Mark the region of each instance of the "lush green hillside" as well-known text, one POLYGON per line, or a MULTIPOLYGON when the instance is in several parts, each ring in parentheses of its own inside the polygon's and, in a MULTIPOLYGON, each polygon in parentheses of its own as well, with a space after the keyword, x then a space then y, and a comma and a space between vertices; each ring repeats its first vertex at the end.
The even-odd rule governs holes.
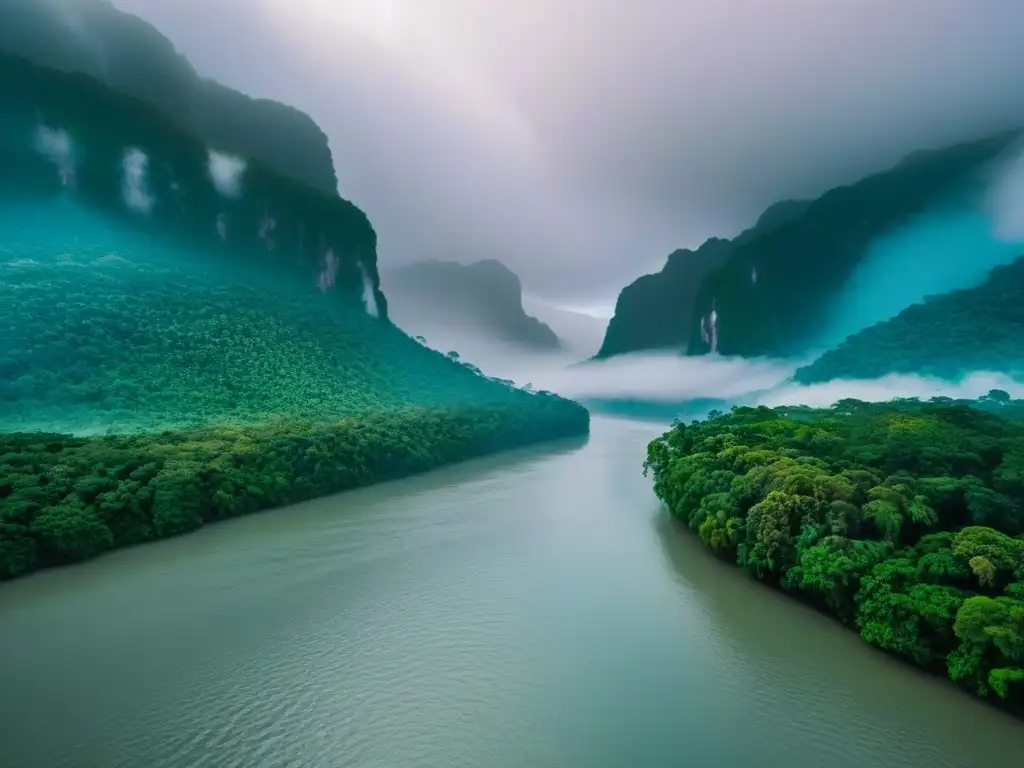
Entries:
POLYGON ((221 150, 256 158, 266 165, 329 194, 337 194, 337 181, 327 137, 308 115, 284 104, 262 99, 255 99, 200 76, 163 34, 144 20, 116 8, 106 0, 2 0, 3 22, 0 26, 0 51, 25 57, 38 64, 93 76, 115 89, 153 105, 166 118, 221 150))
POLYGON ((1019 135, 1019 131, 1009 131, 988 138, 941 149, 914 153, 890 169, 828 192, 812 202, 790 201, 769 208, 754 227, 731 241, 711 240, 695 252, 675 253, 661 273, 642 278, 622 291, 602 352, 603 356, 636 350, 672 347, 694 354, 705 354, 713 348, 708 326, 714 313, 714 350, 727 355, 783 357, 806 352, 827 320, 829 307, 874 242, 926 212, 971 210, 986 181, 986 173, 1019 135))
POLYGON ((590 417, 583 407, 548 394, 529 393, 486 378, 470 367, 420 345, 390 324, 301 283, 227 273, 228 267, 202 268, 169 255, 161 261, 156 243, 140 249, 123 243, 112 256, 107 248, 58 249, 48 259, 38 246, 0 266, 0 323, 5 341, 0 361, 0 501, 0 576, 9 577, 40 567, 81 559, 114 547, 185 531, 209 521, 374 482, 529 442, 586 433, 590 417))
POLYGON ((390 271, 384 276, 385 286, 398 308, 393 319, 412 333, 429 335, 436 329, 472 330, 499 341, 533 350, 555 350, 560 348, 559 339, 551 328, 525 313, 522 302, 522 288, 518 276, 497 260, 488 259, 468 264, 432 260, 413 264, 390 271))
POLYGON ((912 305, 895 317, 853 335, 809 365, 798 370, 793 378, 802 383, 813 383, 843 378, 848 379, 876 378, 891 373, 915 374, 954 379, 973 371, 997 371, 1012 374, 1024 372, 1024 261, 1024 257, 1010 265, 994 268, 983 285, 933 297, 920 304, 912 305))
POLYGON ((418 344, 387 320, 385 298, 377 287, 375 234, 363 212, 350 203, 270 170, 249 158, 230 187, 210 168, 206 145, 151 108, 82 75, 64 74, 0 55, 0 414, 0 579, 90 557, 113 548, 180 533, 219 519, 326 494, 537 441, 588 433, 589 413, 577 403, 487 378, 472 366, 418 344))
POLYGON ((830 409, 742 407, 686 425, 679 423, 649 446, 645 468, 653 473, 656 492, 672 513, 696 532, 707 546, 764 581, 799 596, 859 632, 866 642, 951 679, 971 692, 1024 716, 1024 423, 1020 419, 1023 405, 996 391, 977 408, 963 403, 902 401, 875 405, 847 399, 830 409))

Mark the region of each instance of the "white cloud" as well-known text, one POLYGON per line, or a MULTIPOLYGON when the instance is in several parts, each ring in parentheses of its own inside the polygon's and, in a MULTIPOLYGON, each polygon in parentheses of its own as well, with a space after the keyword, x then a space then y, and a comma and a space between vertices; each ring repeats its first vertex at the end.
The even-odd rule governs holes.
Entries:
POLYGON ((241 183, 243 175, 247 167, 247 163, 244 159, 210 149, 208 153, 208 162, 207 167, 210 178, 218 192, 225 197, 238 197, 241 193, 241 183))

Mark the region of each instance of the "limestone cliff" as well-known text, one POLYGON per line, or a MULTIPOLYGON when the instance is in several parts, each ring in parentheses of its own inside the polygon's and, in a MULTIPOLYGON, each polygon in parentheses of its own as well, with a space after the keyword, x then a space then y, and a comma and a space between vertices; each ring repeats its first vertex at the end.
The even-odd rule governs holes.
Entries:
POLYGON ((597 357, 604 358, 635 351, 667 349, 686 351, 693 329, 695 301, 701 284, 710 273, 724 264, 736 246, 771 230, 800 215, 809 203, 793 200, 776 203, 764 212, 755 226, 732 241, 718 238, 710 238, 695 251, 680 249, 670 254, 664 267, 659 273, 642 276, 621 291, 603 343, 597 357))
POLYGON ((297 109, 269 100, 252 98, 200 76, 167 38, 146 21, 115 8, 106 0, 0 0, 0 50, 64 71, 85 73, 120 91, 150 103, 181 126, 221 150, 257 158, 267 166, 325 192, 337 193, 337 181, 327 137, 309 116, 297 109))
POLYGON ((643 275, 621 291, 616 303, 615 313, 611 319, 597 357, 602 358, 642 350, 674 349, 684 352, 690 336, 693 306, 700 283, 709 272, 724 262, 730 250, 730 241, 719 239, 707 240, 697 251, 681 249, 670 254, 663 269, 655 274, 643 275))
POLYGON ((689 354, 700 354, 713 350, 726 355, 759 356, 785 356, 805 353, 827 321, 830 305, 878 240, 905 227, 918 216, 940 211, 969 211, 976 206, 988 180, 985 174, 1020 134, 1013 131, 945 148, 915 153, 890 169, 828 192, 779 225, 735 243, 725 262, 706 277, 699 289, 691 321, 689 354), (705 331, 713 323, 714 335, 705 331))
POLYGON ((86 75, 41 67, 21 58, 0 53, 0 204, 11 210, 16 206, 55 203, 83 208, 122 228, 154 236, 155 247, 171 241, 190 247, 197 258, 229 259, 254 270, 265 267, 365 307, 380 318, 386 318, 386 302, 378 287, 375 233, 363 211, 334 193, 313 188, 248 156, 212 153, 206 142, 182 129, 152 105, 123 94, 86 75))

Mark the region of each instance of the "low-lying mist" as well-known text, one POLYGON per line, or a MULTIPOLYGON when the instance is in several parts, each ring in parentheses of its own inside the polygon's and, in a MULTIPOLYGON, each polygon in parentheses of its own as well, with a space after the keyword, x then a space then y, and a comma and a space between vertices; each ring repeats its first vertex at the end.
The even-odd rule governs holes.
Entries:
POLYGON ((955 382, 916 376, 892 375, 872 380, 838 380, 822 384, 801 385, 791 381, 790 377, 803 361, 730 358, 713 355, 698 357, 644 354, 625 356, 560 368, 523 365, 512 378, 519 383, 530 382, 538 389, 546 389, 580 400, 621 398, 666 403, 679 403, 700 399, 717 399, 736 403, 778 405, 787 404, 828 405, 847 397, 873 401, 888 400, 897 397, 978 397, 995 388, 1005 390, 1016 396, 1024 396, 1024 384, 998 372, 975 372, 955 382))
POLYGON ((852 334, 893 317, 912 304, 920 302, 928 296, 973 287, 981 283, 993 267, 1007 264, 1024 254, 1024 150, 1019 148, 994 170, 987 186, 973 209, 952 209, 929 212, 872 243, 866 256, 832 306, 829 319, 816 338, 816 344, 824 349, 834 346, 852 334))
POLYGON ((495 346, 487 354, 477 344, 470 353, 455 346, 464 360, 482 369, 484 374, 513 380, 519 386, 530 384, 534 390, 547 390, 585 403, 599 411, 618 402, 656 406, 656 411, 667 416, 678 414, 696 418, 711 409, 741 404, 828 406, 846 397, 870 401, 885 401, 899 397, 931 397, 977 398, 996 388, 1007 391, 1012 397, 1024 397, 1024 383, 997 371, 977 371, 955 381, 895 374, 872 380, 836 380, 821 384, 803 385, 792 382, 791 375, 807 360, 742 359, 713 355, 690 357, 667 353, 625 355, 603 360, 581 362, 570 355, 526 355, 495 346))

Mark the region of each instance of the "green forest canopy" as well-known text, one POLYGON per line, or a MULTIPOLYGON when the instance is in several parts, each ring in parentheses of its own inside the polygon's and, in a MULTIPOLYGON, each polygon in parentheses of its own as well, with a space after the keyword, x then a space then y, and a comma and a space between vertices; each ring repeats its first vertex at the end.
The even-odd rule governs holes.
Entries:
POLYGON ((111 549, 189 531, 209 522, 324 495, 539 441, 587 433, 590 415, 583 406, 544 392, 534 393, 488 377, 454 353, 441 354, 408 337, 388 322, 307 285, 199 259, 190 264, 173 249, 164 259, 157 249, 118 248, 115 257, 105 248, 76 247, 61 257, 0 262, 0 322, 7 341, 0 356, 0 470, 0 580, 41 568, 85 559, 111 549))
POLYGON ((1011 375, 1024 370, 1024 269, 1024 258, 1010 264, 995 268, 981 285, 932 297, 906 308, 896 316, 858 332, 794 374, 795 381, 806 384, 838 379, 870 379, 893 373, 925 375, 954 380, 972 371, 997 371, 1011 375))
POLYGON ((799 407, 739 407, 690 424, 678 423, 649 445, 645 469, 653 473, 656 494, 708 547, 765 582, 794 593, 858 631, 866 642, 948 677, 960 685, 1019 714, 1024 714, 1024 483, 1024 405, 997 391, 979 403, 905 400, 873 404, 846 399, 827 409, 799 407))

